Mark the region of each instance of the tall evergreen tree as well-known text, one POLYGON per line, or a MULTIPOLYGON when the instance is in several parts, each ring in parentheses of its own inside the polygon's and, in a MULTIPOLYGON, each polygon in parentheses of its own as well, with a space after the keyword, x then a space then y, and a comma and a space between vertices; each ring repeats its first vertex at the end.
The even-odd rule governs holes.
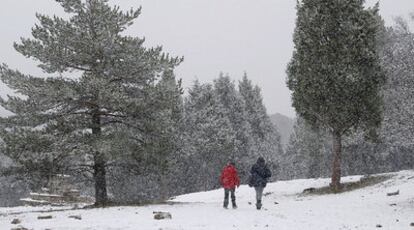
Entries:
POLYGON ((121 160, 111 165, 109 174, 110 190, 113 196, 114 202, 127 204, 163 200, 167 199, 170 195, 176 195, 175 191, 177 178, 177 162, 181 156, 183 145, 181 129, 183 114, 183 106, 181 81, 177 81, 172 71, 166 70, 162 75, 151 98, 157 108, 158 112, 152 114, 153 119, 148 128, 145 135, 149 137, 146 142, 141 154, 137 154, 130 156, 123 156, 121 160))
POLYGON ((223 109, 223 114, 228 118, 235 133, 234 146, 231 158, 238 163, 239 173, 242 180, 247 179, 249 166, 256 157, 253 153, 253 140, 251 132, 251 127, 249 123, 246 109, 243 97, 239 93, 233 81, 227 76, 221 74, 218 78, 214 80, 214 94, 217 99, 217 102, 220 103, 223 109))
MULTIPOLYGON (((410 29, 410 24, 402 18, 397 18, 396 25, 388 29, 385 35, 383 58, 383 65, 388 77, 386 86, 384 90, 385 105, 385 109, 383 131, 383 138, 385 143, 391 147, 397 147, 414 149, 414 125, 411 124, 414 117, 414 66, 414 34, 410 29)), ((413 17, 410 22, 414 22, 413 17)))
POLYGON ((184 111, 185 135, 186 147, 186 153, 190 155, 188 158, 193 160, 188 164, 192 168, 192 172, 187 174, 187 179, 191 180, 189 184, 196 186, 195 190, 202 188, 205 190, 218 187, 218 178, 221 170, 226 161, 232 157, 235 147, 236 133, 233 129, 230 119, 226 115, 226 109, 218 100, 215 94, 214 87, 210 84, 201 84, 196 82, 189 91, 189 95, 185 98, 184 111))
MULTIPOLYGON (((363 131, 359 129, 351 135, 344 138, 343 143, 344 161, 342 165, 343 173, 348 175, 353 174, 368 174, 395 171, 411 168, 414 158, 412 154, 414 147, 413 142, 414 126, 409 124, 413 116, 412 94, 414 87, 412 70, 413 56, 413 36, 407 21, 397 17, 395 25, 386 29, 382 36, 381 50, 382 64, 387 76, 387 81, 382 90, 384 97, 384 106, 383 119, 379 134, 378 142, 366 142, 363 131)), ((287 152, 283 158, 284 178, 301 177, 311 177, 316 175, 327 176, 326 161, 331 158, 324 154, 324 159, 313 157, 314 153, 330 152, 329 150, 323 151, 325 147, 319 141, 327 143, 330 139, 323 130, 314 129, 305 124, 300 117, 295 125, 295 130, 291 137, 287 152), (321 139, 313 138, 322 133, 321 139), (291 170, 291 165, 298 165, 291 170), (306 176, 306 171, 312 173, 306 176), (316 166, 313 170, 312 165, 316 166)))
POLYGON ((32 30, 33 39, 22 39, 20 43, 15 43, 14 47, 18 52, 39 62, 39 66, 43 71, 59 76, 43 78, 25 75, 2 64, 0 71, 0 77, 3 82, 22 96, 16 96, 0 100, 0 104, 15 115, 1 121, 5 128, 1 132, 1 137, 5 142, 7 154, 13 158, 27 161, 43 155, 59 154, 76 158, 80 166, 91 167, 95 186, 96 205, 104 205, 108 202, 107 189, 107 166, 120 157, 128 155, 133 158, 142 159, 141 155, 147 152, 154 142, 155 122, 160 111, 155 95, 157 91, 156 83, 161 73, 171 70, 181 62, 181 58, 171 58, 162 52, 161 47, 149 49, 143 47, 144 39, 124 35, 123 33, 140 14, 140 9, 123 12, 117 7, 110 7, 107 0, 57 0, 69 15, 69 19, 36 14, 39 22, 32 30), (73 72, 79 72, 81 77, 65 77, 73 72))
POLYGON ((287 70, 288 75, 287 84, 292 93, 293 104, 299 116, 304 118, 307 122, 313 125, 322 125, 331 131, 333 139, 333 159, 331 185, 333 190, 340 190, 342 137, 349 132, 359 127, 365 130, 369 136, 374 134, 382 119, 382 97, 380 91, 385 81, 384 75, 380 65, 378 37, 382 27, 382 22, 378 15, 378 5, 372 9, 364 9, 364 1, 358 0, 343 1, 339 0, 304 0, 297 3, 297 18, 294 36, 295 49, 287 70))
POLYGON ((256 157, 261 156, 265 157, 275 168, 283 152, 281 144, 280 135, 275 126, 271 121, 268 115, 262 99, 261 90, 258 86, 254 86, 245 73, 239 84, 239 91, 244 101, 246 110, 247 118, 251 128, 253 143, 252 155, 256 157))
POLYGON ((162 168, 154 174, 158 176, 160 195, 162 200, 166 200, 171 194, 171 188, 174 188, 173 179, 176 177, 175 172, 177 161, 182 153, 184 146, 182 131, 183 114, 183 97, 182 99, 183 90, 181 84, 181 80, 177 81, 173 71, 169 70, 164 72, 160 81, 157 85, 159 94, 158 102, 161 111, 159 119, 158 126, 162 125, 157 135, 160 135, 164 138, 158 140, 159 146, 155 155, 157 156, 161 155, 163 157, 157 162, 161 162, 161 167, 157 166, 157 169, 162 168))
POLYGON ((327 170, 326 168, 329 157, 328 156, 329 151, 327 148, 327 140, 329 140, 324 131, 309 125, 301 118, 297 118, 294 125, 294 130, 290 137, 288 145, 281 161, 281 165, 282 169, 281 176, 283 179, 302 178, 315 178, 325 176, 327 170))

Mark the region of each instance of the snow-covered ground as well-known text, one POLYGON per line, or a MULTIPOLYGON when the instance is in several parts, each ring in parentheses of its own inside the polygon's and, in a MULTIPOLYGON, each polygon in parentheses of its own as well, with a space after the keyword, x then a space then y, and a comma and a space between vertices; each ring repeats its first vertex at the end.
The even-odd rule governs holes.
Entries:
MULTIPOLYGON (((414 171, 403 171, 392 175, 391 179, 369 187, 340 194, 322 195, 299 195, 305 188, 326 186, 330 183, 328 179, 318 179, 282 181, 268 185, 265 190, 266 195, 263 200, 264 208, 259 211, 254 208, 254 189, 242 185, 237 191, 236 195, 239 208, 235 210, 231 209, 226 210, 222 208, 223 191, 219 190, 185 195, 177 197, 174 205, 152 205, 140 207, 117 207, 83 210, 72 210, 47 212, 48 208, 19 207, 15 208, 0 208, 0 228, 9 230, 19 225, 10 224, 15 217, 23 221, 20 225, 30 229, 40 230, 51 229, 55 230, 74 229, 103 230, 107 229, 172 230, 219 230, 223 229, 252 230, 259 229, 280 230, 287 229, 294 230, 379 229, 399 230, 414 229, 410 224, 414 222, 414 171), (153 211, 164 211, 172 213, 172 219, 160 220, 154 220, 153 211), (37 220, 38 215, 52 215, 53 219, 43 220, 37 220), (399 190, 399 195, 389 197, 385 194, 399 190), (68 218, 72 215, 79 215, 83 218, 80 220, 68 218), (47 213, 34 212, 41 209, 47 213)), ((359 181, 360 176, 343 177, 343 181, 359 181)))

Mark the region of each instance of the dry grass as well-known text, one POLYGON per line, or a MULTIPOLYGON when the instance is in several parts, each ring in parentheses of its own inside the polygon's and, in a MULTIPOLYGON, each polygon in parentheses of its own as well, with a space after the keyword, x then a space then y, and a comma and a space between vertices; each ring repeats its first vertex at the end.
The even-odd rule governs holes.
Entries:
POLYGON ((305 189, 302 193, 302 195, 317 195, 334 194, 347 192, 367 187, 375 185, 383 182, 391 178, 393 176, 387 175, 379 175, 375 176, 366 176, 362 177, 359 181, 343 183, 341 189, 338 191, 333 190, 330 186, 328 186, 317 188, 311 188, 305 189))

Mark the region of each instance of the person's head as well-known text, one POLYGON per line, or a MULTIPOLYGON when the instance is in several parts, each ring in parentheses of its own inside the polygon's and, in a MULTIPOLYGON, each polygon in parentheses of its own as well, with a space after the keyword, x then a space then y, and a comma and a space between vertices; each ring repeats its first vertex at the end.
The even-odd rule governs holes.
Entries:
POLYGON ((257 161, 257 163, 262 164, 266 163, 265 162, 265 161, 263 157, 259 157, 257 161))
POLYGON ((235 166, 235 162, 233 158, 229 157, 227 161, 227 165, 230 165, 235 166))

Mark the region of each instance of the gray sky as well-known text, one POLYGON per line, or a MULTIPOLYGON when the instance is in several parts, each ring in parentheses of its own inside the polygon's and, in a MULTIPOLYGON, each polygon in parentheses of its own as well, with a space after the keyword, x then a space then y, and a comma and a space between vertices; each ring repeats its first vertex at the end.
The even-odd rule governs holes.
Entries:
MULTIPOLYGON (((292 36, 295 20, 295 0, 118 0, 109 0, 113 4, 120 5, 122 9, 143 6, 142 14, 127 33, 146 38, 146 46, 163 45, 165 51, 177 56, 185 56, 185 61, 176 70, 177 76, 183 79, 184 85, 187 89, 196 78, 203 82, 210 81, 218 76, 220 71, 227 73, 235 80, 240 79, 245 70, 252 81, 261 87, 265 103, 269 113, 280 113, 293 117, 295 113, 290 101, 290 93, 285 84, 285 70, 293 49, 292 36)), ((29 37, 31 28, 36 22, 35 13, 63 15, 63 11, 54 0, 1 0, 0 15, 0 63, 6 63, 13 68, 17 68, 23 72, 39 76, 43 74, 32 60, 28 60, 13 50, 12 43, 22 37, 29 37)), ((393 17, 401 15, 405 16, 414 11, 414 0, 380 0, 381 13, 388 26, 392 24, 393 17)), ((4 96, 8 91, 0 84, 0 95, 4 96)), ((373 5, 376 0, 368 0, 367 5, 373 5)))

